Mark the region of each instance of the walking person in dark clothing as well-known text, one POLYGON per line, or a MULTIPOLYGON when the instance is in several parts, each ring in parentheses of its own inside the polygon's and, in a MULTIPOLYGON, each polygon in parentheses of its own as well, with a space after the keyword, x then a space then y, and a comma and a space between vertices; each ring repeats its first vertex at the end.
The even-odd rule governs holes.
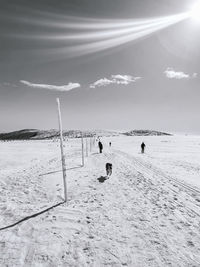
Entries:
POLYGON ((111 147, 111 142, 109 142, 109 146, 111 147))
POLYGON ((102 153, 103 147, 103 145, 100 140, 98 143, 99 148, 99 152, 102 153))
POLYGON ((145 145, 146 146, 144 142, 142 142, 141 147, 141 153, 143 154, 145 149, 145 145))
POLYGON ((112 174, 112 164, 110 163, 106 163, 106 172, 108 179, 112 174))

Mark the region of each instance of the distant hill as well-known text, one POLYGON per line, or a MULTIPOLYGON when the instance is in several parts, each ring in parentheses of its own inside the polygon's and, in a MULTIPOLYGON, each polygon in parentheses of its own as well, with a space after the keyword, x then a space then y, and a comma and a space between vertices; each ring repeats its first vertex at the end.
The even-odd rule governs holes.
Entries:
MULTIPOLYGON (((54 129, 48 130, 27 129, 26 129, 22 129, 24 130, 15 131, 7 133, 0 133, 0 140, 37 140, 54 139, 59 138, 59 131, 54 129)), ((70 130, 68 131, 64 130, 62 135, 66 138, 80 138, 83 133, 83 137, 102 136, 116 136, 120 134, 118 132, 102 130, 86 131, 74 130, 70 130)))
POLYGON ((163 136, 163 135, 167 136, 171 136, 171 134, 163 132, 148 130, 133 130, 123 133, 124 135, 131 136, 163 136))
POLYGON ((37 134, 37 130, 33 129, 22 129, 24 130, 15 131, 7 133, 1 133, 0 136, 0 140, 19 140, 30 139, 36 136, 37 134))
MULTIPOLYGON (((102 136, 117 136, 122 134, 128 136, 161 136, 163 135, 170 136, 171 134, 163 132, 147 130, 132 130, 127 132, 121 133, 113 131, 103 130, 84 131, 76 130, 67 130, 69 131, 64 130, 63 133, 64 138, 80 138, 83 133, 83 137, 102 136)), ((7 133, 0 133, 0 140, 40 140, 51 139, 55 139, 59 138, 59 131, 54 129, 48 130, 26 129, 22 129, 24 130, 15 131, 7 133)))

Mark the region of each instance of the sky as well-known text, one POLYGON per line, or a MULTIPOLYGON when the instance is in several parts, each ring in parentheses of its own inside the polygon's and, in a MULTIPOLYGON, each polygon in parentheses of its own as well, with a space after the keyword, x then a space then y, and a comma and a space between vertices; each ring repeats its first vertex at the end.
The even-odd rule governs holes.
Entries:
POLYGON ((184 133, 200 133, 199 115, 200 111, 199 101, 200 97, 200 21, 184 16, 196 2, 192 0, 67 0, 17 0, 1 0, 0 23, 0 132, 4 132, 22 129, 49 129, 58 128, 58 120, 56 98, 60 97, 63 125, 63 129, 104 129, 119 130, 148 129, 184 133))

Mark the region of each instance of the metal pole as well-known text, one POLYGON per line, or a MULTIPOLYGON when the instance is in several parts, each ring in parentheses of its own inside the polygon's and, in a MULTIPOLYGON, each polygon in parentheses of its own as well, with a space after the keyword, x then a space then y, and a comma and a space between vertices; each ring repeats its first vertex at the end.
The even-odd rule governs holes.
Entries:
POLYGON ((58 113, 59 123, 60 139, 61 158, 62 164, 63 177, 64 193, 64 199, 66 203, 67 201, 67 191, 66 174, 66 166, 64 153, 63 144, 63 140, 62 123, 61 114, 60 105, 60 101, 58 97, 57 99, 58 113))
POLYGON ((93 146, 95 146, 95 137, 93 137, 93 146))
POLYGON ((88 140, 86 136, 86 157, 88 157, 88 140))
POLYGON ((82 166, 84 166, 84 146, 83 137, 83 133, 81 133, 81 137, 82 147, 82 166))
POLYGON ((91 138, 91 136, 89 140, 90 140, 90 153, 92 151, 92 147, 91 138))

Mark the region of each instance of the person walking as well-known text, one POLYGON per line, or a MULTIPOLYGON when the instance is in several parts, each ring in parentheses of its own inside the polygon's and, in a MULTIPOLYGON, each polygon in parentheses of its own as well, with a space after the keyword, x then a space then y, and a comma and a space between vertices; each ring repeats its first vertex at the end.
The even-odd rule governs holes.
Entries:
POLYGON ((143 154, 145 150, 146 145, 144 144, 146 143, 142 142, 141 147, 141 153, 143 154))
POLYGON ((99 148, 99 152, 102 153, 103 147, 103 145, 100 140, 98 143, 99 148))
POLYGON ((112 174, 112 164, 110 163, 106 163, 106 172, 108 179, 112 174))
POLYGON ((109 142, 109 146, 111 147, 111 142, 109 142))

